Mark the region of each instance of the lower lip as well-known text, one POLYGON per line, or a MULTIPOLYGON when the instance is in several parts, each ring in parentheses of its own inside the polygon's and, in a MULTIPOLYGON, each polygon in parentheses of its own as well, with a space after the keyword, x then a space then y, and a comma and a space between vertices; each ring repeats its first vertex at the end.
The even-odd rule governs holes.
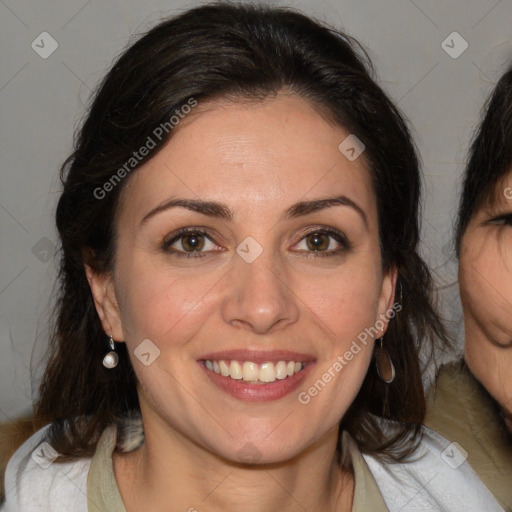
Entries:
POLYGON ((217 386, 237 399, 250 402, 267 402, 277 400, 291 393, 298 388, 309 372, 314 365, 314 362, 308 362, 302 371, 296 374, 281 380, 277 379, 273 382, 265 384, 251 384, 241 379, 238 380, 223 376, 207 369, 203 361, 198 363, 206 373, 207 377, 217 386))

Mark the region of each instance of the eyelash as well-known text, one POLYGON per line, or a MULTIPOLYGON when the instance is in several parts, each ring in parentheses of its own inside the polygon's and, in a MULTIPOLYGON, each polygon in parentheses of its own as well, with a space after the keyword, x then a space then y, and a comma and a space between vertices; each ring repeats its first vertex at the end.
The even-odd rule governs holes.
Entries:
POLYGON ((489 224, 500 225, 512 225, 512 214, 504 214, 506 215, 501 215, 492 219, 488 221, 489 224))
MULTIPOLYGON (((196 235, 202 235, 209 239, 213 244, 215 242, 208 232, 200 228, 183 228, 176 233, 172 238, 163 242, 162 249, 164 252, 171 253, 175 256, 188 259, 197 258, 203 258, 211 255, 211 252, 200 252, 196 251, 190 252, 180 251, 170 248, 174 243, 189 234, 196 235)), ((351 249, 351 245, 344 234, 336 230, 328 228, 311 229, 302 235, 298 243, 305 239, 308 235, 317 234, 328 235, 341 245, 341 248, 327 252, 317 251, 299 251, 308 253, 306 257, 329 257, 338 255, 351 249)))

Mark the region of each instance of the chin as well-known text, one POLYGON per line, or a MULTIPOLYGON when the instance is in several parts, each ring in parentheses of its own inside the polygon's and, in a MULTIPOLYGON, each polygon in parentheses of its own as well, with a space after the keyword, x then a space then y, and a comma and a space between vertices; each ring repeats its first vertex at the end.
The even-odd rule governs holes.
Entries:
POLYGON ((229 444, 226 447, 217 445, 215 450, 219 456, 235 464, 252 465, 281 464, 291 460, 307 450, 307 445, 302 435, 290 436, 288 431, 286 437, 277 437, 271 440, 255 436, 245 436, 229 440, 229 444))

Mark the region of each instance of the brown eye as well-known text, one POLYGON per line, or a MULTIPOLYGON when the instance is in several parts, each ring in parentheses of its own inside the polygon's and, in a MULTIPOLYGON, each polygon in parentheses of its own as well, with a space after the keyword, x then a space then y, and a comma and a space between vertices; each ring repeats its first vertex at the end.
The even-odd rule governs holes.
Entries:
POLYGON ((163 242, 162 247, 163 251, 177 257, 203 257, 210 256, 214 252, 221 250, 216 244, 207 232, 197 229, 184 228, 177 233, 170 239, 163 242))
POLYGON ((198 251, 202 250, 205 244, 204 236, 199 233, 195 233, 191 234, 188 234, 181 237, 181 244, 184 250, 192 252, 193 251, 198 251))
POLYGON ((344 234, 336 230, 324 228, 325 229, 317 229, 304 235, 300 241, 296 246, 300 252, 310 256, 332 256, 339 255, 351 249, 351 245, 344 234))
POLYGON ((329 239, 330 237, 323 233, 319 232, 314 232, 307 235, 306 240, 308 248, 314 251, 322 251, 326 250, 329 246, 329 239))

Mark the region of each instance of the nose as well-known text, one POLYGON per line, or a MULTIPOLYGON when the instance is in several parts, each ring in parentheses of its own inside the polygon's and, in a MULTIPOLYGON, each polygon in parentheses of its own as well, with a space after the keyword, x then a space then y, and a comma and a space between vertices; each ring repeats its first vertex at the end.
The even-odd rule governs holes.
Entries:
POLYGON ((229 277, 230 283, 227 289, 225 298, 222 303, 222 314, 224 321, 234 326, 259 334, 269 333, 295 323, 299 316, 298 298, 293 291, 284 271, 280 270, 280 266, 271 252, 265 250, 253 263, 248 263, 241 258, 237 257, 229 277))

